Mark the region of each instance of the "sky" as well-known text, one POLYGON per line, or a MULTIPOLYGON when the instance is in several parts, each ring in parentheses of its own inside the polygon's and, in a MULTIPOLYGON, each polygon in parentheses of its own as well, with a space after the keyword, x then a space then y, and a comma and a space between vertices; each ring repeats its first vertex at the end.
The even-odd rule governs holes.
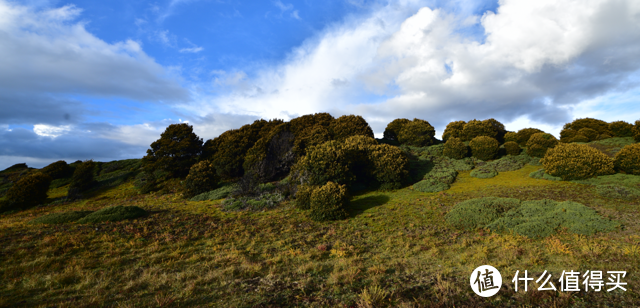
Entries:
POLYGON ((76 0, 0 0, 0 171, 18 162, 39 168, 58 160, 72 161, 91 159, 103 161, 142 157, 169 124, 188 122, 205 141, 258 119, 289 119, 306 114, 329 111, 334 117, 351 114, 362 115, 380 138, 387 124, 396 118, 423 119, 435 126, 438 138, 450 121, 496 118, 511 131, 533 126, 558 136, 563 125, 577 118, 592 117, 610 122, 620 120, 633 123, 640 115, 640 0, 511 0, 489 1, 455 0, 330 0, 320 1, 126 0, 94 1, 76 0))

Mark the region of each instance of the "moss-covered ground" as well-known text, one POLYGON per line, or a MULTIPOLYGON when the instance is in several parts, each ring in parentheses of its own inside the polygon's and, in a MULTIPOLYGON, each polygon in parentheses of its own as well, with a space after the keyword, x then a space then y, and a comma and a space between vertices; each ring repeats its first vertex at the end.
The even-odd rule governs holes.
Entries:
POLYGON ((120 177, 88 194, 87 199, 70 202, 65 200, 67 185, 49 190, 50 204, 24 211, 0 215, 0 307, 180 307, 410 307, 634 307, 640 305, 640 200, 609 199, 598 194, 594 185, 531 178, 528 174, 541 168, 527 164, 520 170, 503 172, 490 179, 471 178, 470 171, 460 171, 449 190, 436 193, 417 192, 409 187, 390 192, 370 191, 353 196, 348 219, 331 222, 314 222, 288 201, 274 209, 258 212, 221 210, 222 200, 187 201, 172 193, 139 194, 132 178, 120 177), (507 233, 493 233, 486 230, 461 231, 446 224, 445 216, 458 202, 488 196, 535 200, 575 201, 596 210, 599 215, 618 221, 622 226, 611 232, 586 236, 573 234, 565 230, 547 238, 534 239, 507 233), (517 294, 511 281, 516 270, 526 270, 537 279, 545 270, 551 273, 556 288, 562 271, 626 271, 627 291, 577 292, 538 291, 534 280, 525 293, 520 286, 517 294), (32 220, 47 214, 75 211, 94 211, 116 205, 137 206, 149 212, 147 216, 131 220, 90 224, 28 224, 32 220), (493 265, 502 272, 503 286, 496 296, 488 298, 477 297, 468 284, 472 269, 485 264, 493 265))

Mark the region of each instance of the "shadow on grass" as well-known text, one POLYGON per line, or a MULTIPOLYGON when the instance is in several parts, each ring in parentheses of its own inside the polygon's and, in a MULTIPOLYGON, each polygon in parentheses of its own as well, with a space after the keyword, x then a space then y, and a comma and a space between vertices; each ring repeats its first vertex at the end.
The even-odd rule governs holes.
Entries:
POLYGON ((375 196, 370 196, 362 198, 357 200, 351 201, 348 211, 349 217, 352 218, 362 213, 368 209, 386 204, 390 199, 387 195, 373 195, 375 196))

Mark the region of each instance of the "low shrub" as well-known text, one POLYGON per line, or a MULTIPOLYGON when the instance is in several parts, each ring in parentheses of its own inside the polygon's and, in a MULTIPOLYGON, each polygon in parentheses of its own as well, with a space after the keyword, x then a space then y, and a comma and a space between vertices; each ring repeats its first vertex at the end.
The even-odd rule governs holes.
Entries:
POLYGON ((309 217, 313 220, 318 221, 339 220, 347 217, 346 209, 349 203, 349 197, 347 193, 346 185, 340 185, 333 182, 327 182, 325 185, 316 189, 311 193, 310 200, 310 208, 309 217))
POLYGON ((452 210, 445 215, 445 219, 448 224, 456 228, 466 230, 471 230, 483 228, 502 216, 506 212, 512 209, 520 206, 520 200, 513 198, 483 197, 485 198, 479 198, 467 200, 456 204, 452 210))
POLYGON ((12 210, 23 210, 44 203, 47 199, 47 194, 51 181, 51 177, 48 175, 41 172, 35 172, 21 177, 6 191, 6 201, 0 205, 0 212, 12 210))
POLYGON ((195 164, 191 167, 188 175, 184 181, 182 181, 181 192, 184 198, 189 199, 200 194, 211 191, 217 187, 220 178, 217 174, 215 169, 210 161, 206 160, 205 161, 201 161, 195 164))
POLYGON ((416 191, 429 193, 438 192, 450 189, 450 185, 434 179, 425 179, 427 180, 422 180, 414 184, 413 184, 412 188, 416 191))
POLYGON ((624 199, 629 200, 633 199, 640 198, 640 190, 628 187, 617 185, 613 185, 610 184, 606 185, 596 185, 596 192, 600 195, 607 198, 618 199, 624 199))
POLYGON ((585 179, 601 175, 615 174, 613 160, 605 154, 594 148, 583 144, 561 144, 556 147, 548 150, 541 162, 547 173, 553 176, 559 177, 565 180, 574 180, 585 179))
POLYGON ((613 137, 612 135, 605 133, 603 134, 599 134, 596 139, 597 140, 603 140, 608 139, 613 137))
POLYGON ((537 179, 543 179, 555 181, 558 181, 563 180, 559 177, 556 177, 552 176, 547 173, 546 173, 544 169, 539 169, 539 170, 532 172, 529 175, 529 177, 537 179))
POLYGON ((467 146, 459 138, 453 137, 447 140, 444 146, 443 154, 448 157, 455 159, 461 159, 467 156, 469 150, 467 146))
POLYGON ((627 122, 623 121, 615 121, 610 123, 609 124, 609 129, 613 134, 613 136, 618 137, 632 137, 633 135, 633 125, 627 122))
POLYGON ((76 167, 71 180, 68 192, 68 196, 71 198, 78 198, 80 194, 88 190, 93 187, 96 183, 94 176, 95 163, 91 160, 86 160, 80 164, 76 167))
POLYGON ((484 179, 495 177, 498 173, 494 167, 490 166, 483 166, 472 170, 470 174, 470 176, 477 178, 484 179))
POLYGON ((517 143, 513 141, 508 141, 504 143, 504 147, 507 155, 517 156, 518 155, 521 153, 521 149, 518 143, 517 143))
POLYGON ((307 210, 310 209, 311 199, 311 195, 313 191, 319 187, 320 186, 314 185, 299 185, 295 197, 296 201, 295 202, 296 207, 303 210, 307 210))
POLYGON ((500 145, 498 141, 494 138, 486 136, 479 136, 474 138, 469 142, 469 146, 471 150, 472 156, 484 161, 493 159, 497 156, 499 149, 500 145))
POLYGON ((410 120, 403 118, 399 118, 401 119, 396 119, 389 123, 385 129, 384 133, 383 134, 383 139, 388 140, 398 141, 398 135, 400 131, 404 125, 411 122, 410 120))
POLYGON ((524 163, 519 159, 512 157, 504 157, 497 160, 492 161, 481 167, 481 168, 486 167, 492 167, 498 172, 516 171, 524 167, 524 163))
POLYGON ((558 143, 558 141, 553 135, 545 133, 534 133, 529 139, 527 143, 527 154, 533 157, 544 157, 544 156, 548 149, 555 147, 558 143))
POLYGON ((586 143, 589 142, 589 138, 581 134, 577 133, 570 139, 570 142, 574 143, 578 143, 578 142, 582 143, 586 143))
POLYGON ((223 199, 231 195, 234 191, 238 189, 237 185, 233 184, 228 184, 208 192, 202 193, 190 199, 190 201, 201 201, 216 200, 223 199))
POLYGON ((614 166, 615 170, 623 172, 627 174, 640 175, 640 144, 633 144, 626 146, 615 155, 614 160, 614 166))
POLYGON ((54 180, 65 178, 71 176, 73 172, 73 170, 64 160, 60 160, 50 164, 42 169, 41 171, 46 174, 50 176, 54 180))
POLYGON ((599 132, 593 129, 589 128, 580 128, 582 129, 578 130, 578 134, 582 135, 588 138, 589 141, 594 141, 598 139, 599 132))
POLYGON ((420 119, 414 118, 412 121, 403 125, 398 134, 398 140, 400 144, 404 144, 413 146, 422 147, 432 145, 434 142, 435 129, 431 126, 429 122, 420 119))
POLYGON ((453 121, 448 124, 445 129, 443 133, 442 137, 445 142, 451 138, 457 138, 464 139, 463 134, 463 130, 466 123, 465 121, 453 121))
POLYGON ((29 224, 62 224, 67 223, 74 222, 92 213, 92 211, 70 211, 72 212, 51 213, 37 218, 30 221, 29 224))
POLYGON ((147 215, 147 212, 143 209, 136 206, 114 206, 104 208, 87 215, 77 221, 77 223, 84 224, 88 223, 113 222, 125 220, 138 218, 147 215))
POLYGON ((236 198, 229 198, 224 200, 222 204, 224 210, 230 211, 239 210, 261 211, 276 208, 285 198, 281 193, 277 192, 271 193, 263 193, 259 195, 255 196, 240 196, 236 198))

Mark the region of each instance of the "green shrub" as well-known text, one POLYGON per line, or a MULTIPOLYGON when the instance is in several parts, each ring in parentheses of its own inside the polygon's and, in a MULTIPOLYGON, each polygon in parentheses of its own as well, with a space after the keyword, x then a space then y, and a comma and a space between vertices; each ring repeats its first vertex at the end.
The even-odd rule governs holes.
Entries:
POLYGON ((508 141, 504 143, 504 147, 507 155, 517 156, 518 155, 521 153, 521 149, 517 142, 512 141, 508 141))
POLYGON ((257 211, 261 211, 276 208, 285 198, 281 193, 277 192, 271 193, 263 193, 257 196, 243 196, 236 198, 229 198, 223 201, 222 205, 224 210, 231 211, 244 210, 257 211))
POLYGON ((632 137, 633 135, 633 125, 627 122, 623 121, 615 121, 610 123, 609 124, 609 129, 613 134, 613 136, 618 137, 632 137))
POLYGON ((310 208, 309 217, 316 221, 339 220, 347 217, 346 209, 349 203, 349 195, 348 197, 346 186, 337 184, 333 182, 327 182, 325 185, 316 189, 311 193, 310 200, 310 208))
POLYGON ((469 151, 467 146, 459 138, 453 137, 448 139, 444 145, 444 149, 443 154, 448 157, 455 159, 462 159, 467 156, 469 151))
MULTIPOLYGON (((562 129, 560 133, 560 142, 564 143, 568 143, 575 142, 573 139, 579 134, 578 133, 576 130, 570 129, 562 129)), ((587 137, 582 136, 585 138, 587 137)))
POLYGON ((344 115, 332 121, 330 128, 333 134, 334 139, 340 141, 344 140, 349 137, 354 136, 361 135, 373 138, 375 137, 371 128, 364 118, 360 116, 352 115, 344 115))
POLYGON ((195 164, 191 167, 188 175, 184 181, 182 181, 181 192, 184 198, 190 199, 195 196, 215 189, 220 179, 215 170, 211 162, 206 159, 195 164))
POLYGON ((547 173, 546 173, 544 169, 539 169, 539 170, 532 172, 529 175, 529 177, 537 179, 543 179, 555 181, 559 181, 563 179, 561 178, 552 176, 547 173))
POLYGON ((464 127, 466 123, 465 121, 453 121, 455 122, 450 122, 446 127, 442 136, 442 137, 445 142, 450 138, 457 138, 464 139, 463 132, 464 127))
POLYGON ((342 143, 336 140, 332 140, 321 145, 310 148, 305 156, 299 159, 293 169, 292 173, 294 178, 304 184, 315 185, 322 185, 328 181, 332 181, 341 184, 350 184, 355 180, 355 176, 348 167, 348 162, 347 157, 342 148, 342 143))
POLYGON ((570 123, 565 124, 562 129, 571 129, 577 132, 578 131, 583 128, 589 128, 595 130, 599 134, 606 133, 612 135, 612 133, 609 129, 609 123, 604 121, 591 118, 580 118, 582 119, 577 119, 570 123))
POLYGON ((476 178, 485 179, 495 177, 498 173, 494 167, 490 166, 483 166, 472 170, 471 174, 469 175, 476 178))
POLYGON ((408 169, 409 163, 407 157, 399 148, 385 144, 371 145, 368 151, 368 159, 372 162, 373 168, 371 175, 380 185, 379 190, 391 190, 401 188, 402 183, 409 174, 408 169))
POLYGON ((498 141, 494 138, 486 136, 479 136, 474 138, 470 141, 469 146, 471 149, 472 156, 484 161, 493 159, 497 156, 499 149, 500 145, 498 141))
POLYGON ((618 199, 625 199, 629 200, 633 199, 640 198, 640 190, 628 187, 617 185, 613 185, 610 184, 606 185, 596 185, 596 191, 598 194, 607 198, 618 199))
POLYGON ((498 172, 516 171, 524 167, 524 163, 520 160, 516 158, 510 156, 508 157, 504 157, 490 162, 485 165, 494 168, 498 172))
POLYGON ((151 173, 159 169, 167 171, 174 177, 181 177, 187 175, 191 166, 195 164, 202 151, 203 141, 193 131, 193 127, 185 123, 179 124, 172 124, 167 127, 159 139, 152 143, 147 151, 147 155, 142 158, 142 166, 145 171, 151 173))
POLYGON ((588 138, 589 141, 593 141, 597 140, 599 134, 596 130, 589 128, 580 128, 582 129, 578 130, 578 134, 582 135, 588 138))
POLYGON ((396 119, 389 123, 385 129, 384 133, 383 134, 383 139, 389 140, 398 141, 398 135, 400 131, 404 125, 411 122, 411 121, 407 119, 402 118, 400 119, 396 119))
POLYGON ((516 141, 520 146, 525 147, 531 136, 537 133, 545 133, 541 130, 536 128, 526 128, 519 130, 517 133, 517 141, 516 141))
POLYGON ((88 190, 94 186, 97 182, 95 181, 94 170, 96 166, 95 162, 91 160, 86 160, 80 164, 76 167, 71 180, 68 192, 68 197, 73 198, 78 198, 80 194, 88 190))
POLYGON ((517 144, 518 142, 518 134, 514 132, 507 132, 504 137, 505 143, 508 142, 513 142, 517 144))
POLYGON ((599 134, 596 139, 597 140, 602 140, 612 138, 613 136, 609 134, 605 133, 603 134, 599 134))
POLYGON ((48 214, 37 218, 30 221, 29 224, 62 224, 67 223, 74 222, 92 213, 92 211, 72 211, 70 212, 65 212, 48 214))
POLYGON ((633 137, 636 142, 640 142, 640 120, 636 120, 638 121, 635 121, 635 124, 633 128, 633 137))
POLYGON ((603 153, 596 149, 587 145, 571 143, 573 144, 561 144, 553 148, 548 150, 541 162, 547 173, 553 176, 559 177, 565 180, 572 180, 585 179, 597 176, 611 174, 615 173, 614 168, 613 160, 603 153))
POLYGON ((533 157, 544 157, 544 156, 548 149, 555 147, 558 143, 558 141, 553 135, 545 133, 534 133, 529 139, 527 143, 527 154, 533 157))
POLYGON ((399 143, 413 146, 422 147, 432 145, 434 141, 435 129, 426 121, 420 119, 414 118, 411 122, 404 124, 397 135, 399 143))
POLYGON ((491 121, 487 120, 481 121, 475 119, 466 123, 463 128, 462 133, 462 137, 463 141, 470 141, 477 137, 483 136, 490 137, 495 139, 498 135, 498 131, 494 126, 491 121))
POLYGON ((575 134, 571 140, 569 141, 574 143, 578 142, 585 143, 589 142, 589 138, 581 134, 575 134))
POLYGON ((295 203, 296 207, 303 210, 306 210, 310 209, 311 199, 311 195, 314 190, 320 187, 321 186, 315 185, 302 185, 298 186, 297 191, 295 196, 296 200, 295 203))
POLYGON ((41 170, 44 173, 48 175, 54 180, 68 177, 72 175, 73 169, 63 160, 52 163, 41 170))
POLYGON ((47 199, 47 194, 51 181, 51 177, 48 175, 41 172, 35 172, 21 177, 6 191, 6 201, 0 205, 0 212, 12 210, 23 210, 44 203, 47 199))
POLYGON ((237 189, 237 185, 228 184, 213 190, 197 195, 189 200, 192 201, 200 201, 217 200, 225 198, 232 194, 237 189))
POLYGON ((426 179, 428 180, 423 180, 413 184, 412 188, 416 191, 429 193, 438 192, 450 189, 450 185, 446 183, 444 183, 434 179, 426 179))
POLYGON ((614 160, 614 167, 616 171, 621 171, 627 174, 640 175, 640 144, 633 144, 626 146, 615 155, 614 160))
POLYGON ((466 230, 471 230, 483 228, 502 216, 506 212, 520 206, 520 200, 512 198, 483 197, 479 198, 467 200, 456 204, 452 210, 445 215, 445 219, 448 224, 456 228, 466 230))
POLYGON ((245 172, 250 172, 256 176, 259 182, 266 182, 278 180, 286 177, 295 161, 295 153, 293 152, 295 136, 291 131, 291 127, 290 123, 283 123, 274 128, 270 133, 258 140, 252 148, 247 151, 245 160, 243 166, 245 172))
POLYGON ((145 210, 136 206, 114 206, 112 207, 107 207, 94 212, 77 221, 77 223, 84 224, 88 223, 113 222, 120 221, 128 219, 133 219, 145 216, 147 213, 145 210))

